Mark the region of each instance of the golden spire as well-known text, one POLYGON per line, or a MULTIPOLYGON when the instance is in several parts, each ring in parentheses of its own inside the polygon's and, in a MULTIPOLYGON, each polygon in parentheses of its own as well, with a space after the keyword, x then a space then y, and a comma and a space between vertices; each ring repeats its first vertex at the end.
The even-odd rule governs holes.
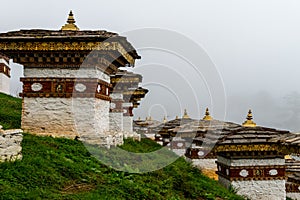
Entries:
POLYGON ((146 117, 145 121, 148 121, 148 117, 146 117))
POLYGON ((150 115, 149 117, 149 121, 152 121, 152 117, 150 115))
POLYGON ((80 29, 75 25, 75 21, 74 16, 72 12, 72 10, 71 10, 68 17, 67 24, 66 24, 63 26, 62 26, 61 30, 64 31, 77 31, 80 29))
POLYGON ((164 115, 163 123, 166 123, 167 121, 166 117, 164 115))
POLYGON ((177 115, 175 119, 178 120, 179 118, 177 115))
POLYGON ((189 114, 188 116, 187 111, 188 110, 184 109, 184 114, 182 118, 185 119, 190 119, 189 114))
POLYGON ((256 127, 256 123, 254 123, 253 119, 252 121, 253 117, 251 109, 249 109, 248 114, 246 119, 247 119, 242 125, 245 127, 256 127))
POLYGON ((210 115, 209 110, 210 109, 206 108, 205 117, 204 115, 203 120, 205 120, 209 121, 213 119, 210 115))

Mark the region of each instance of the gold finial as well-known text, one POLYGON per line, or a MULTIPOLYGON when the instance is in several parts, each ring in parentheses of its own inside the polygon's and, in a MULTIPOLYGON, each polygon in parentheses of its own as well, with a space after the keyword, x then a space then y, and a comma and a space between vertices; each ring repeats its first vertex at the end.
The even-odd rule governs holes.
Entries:
POLYGON ((167 121, 166 117, 164 115, 163 123, 166 123, 167 121))
POLYGON ((253 117, 251 109, 249 109, 248 114, 246 119, 247 119, 242 125, 245 127, 256 127, 256 123, 254 123, 253 119, 252 121, 253 117))
POLYGON ((61 30, 64 31, 77 31, 80 29, 75 25, 75 21, 74 16, 72 12, 72 10, 71 10, 68 17, 67 22, 67 24, 63 25, 65 26, 62 26, 61 30))
POLYGON ((138 121, 141 121, 141 117, 138 117, 138 121))
POLYGON ((188 110, 184 109, 184 114, 182 118, 185 119, 190 119, 189 114, 188 116, 187 111, 188 110))
POLYGON ((148 117, 146 117, 145 121, 148 121, 148 117))
POLYGON ((152 117, 150 115, 149 117, 149 121, 152 121, 152 117))
POLYGON ((179 118, 177 115, 175 119, 178 120, 179 118))
POLYGON ((209 110, 210 109, 206 108, 205 117, 204 115, 203 120, 205 120, 209 121, 213 119, 210 115, 209 110))

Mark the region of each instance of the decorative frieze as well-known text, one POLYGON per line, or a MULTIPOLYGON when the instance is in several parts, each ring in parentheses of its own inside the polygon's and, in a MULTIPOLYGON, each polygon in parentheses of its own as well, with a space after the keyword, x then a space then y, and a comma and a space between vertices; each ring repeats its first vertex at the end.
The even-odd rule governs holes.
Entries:
POLYGON ((300 198, 300 184, 292 183, 286 183, 286 192, 289 193, 298 193, 298 194, 300 198))
POLYGON ((109 97, 111 88, 111 84, 104 81, 98 79, 88 78, 58 78, 52 77, 54 78, 20 78, 23 83, 23 93, 20 95, 23 97, 40 97, 40 98, 44 97, 49 98, 49 97, 68 98, 74 97, 83 98, 91 98, 93 97, 104 100, 109 101, 112 99, 109 97))
POLYGON ((276 180, 274 179, 284 180, 286 176, 285 175, 285 166, 280 165, 278 166, 241 166, 235 167, 223 165, 222 163, 217 162, 217 166, 218 170, 217 174, 231 181, 244 180, 244 181, 249 180, 276 180))

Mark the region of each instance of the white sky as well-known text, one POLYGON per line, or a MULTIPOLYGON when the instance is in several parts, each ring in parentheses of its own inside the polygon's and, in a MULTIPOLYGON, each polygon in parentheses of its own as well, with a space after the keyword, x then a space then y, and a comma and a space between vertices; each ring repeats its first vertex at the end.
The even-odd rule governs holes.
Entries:
MULTIPOLYGON (((150 1, 142 0, 112 0, 108 1, 94 0, 78 0, 66 1, 56 0, 48 1, 26 0, 11 0, 1 2, 1 10, 0 15, 1 23, 0 32, 5 32, 13 30, 38 28, 45 29, 59 29, 65 23, 69 9, 73 10, 77 24, 81 30, 88 29, 103 29, 121 34, 131 30, 152 27, 171 30, 179 33, 189 38, 203 48, 215 65, 223 80, 227 98, 227 112, 226 119, 240 123, 244 121, 248 108, 253 108, 255 120, 258 124, 293 130, 300 130, 300 110, 299 84, 300 64, 300 0, 192 0, 188 1, 178 0, 154 0, 150 1), (295 103, 288 103, 287 96, 293 92, 297 92, 291 98, 296 99, 295 103)), ((205 89, 202 93, 197 91, 197 95, 206 97, 195 102, 183 99, 180 109, 172 107, 168 101, 168 97, 160 96, 153 92, 143 101, 140 109, 135 111, 136 116, 146 117, 149 113, 161 121, 164 113, 168 115, 170 119, 177 115, 181 115, 180 110, 186 106, 191 116, 198 117, 203 114, 205 106, 211 106, 208 93, 205 89), (154 106, 154 100, 161 102, 159 106, 154 106)), ((142 60, 137 62, 137 67, 151 63, 150 59, 155 55, 163 60, 163 54, 150 54, 146 52, 141 52, 142 60)), ((149 65, 148 69, 140 70, 143 74, 145 83, 150 82, 158 71, 153 69, 149 65)), ((13 65, 13 75, 17 73, 19 68, 13 65)), ((176 61, 168 63, 176 69, 176 61)), ((128 38, 135 47, 134 38, 128 38)), ((16 93, 15 83, 11 92, 16 93)), ((197 84, 195 80, 191 80, 191 84, 197 84)), ((168 80, 172 81, 172 77, 168 76, 168 80)), ((174 86, 174 90, 178 89, 174 86)))

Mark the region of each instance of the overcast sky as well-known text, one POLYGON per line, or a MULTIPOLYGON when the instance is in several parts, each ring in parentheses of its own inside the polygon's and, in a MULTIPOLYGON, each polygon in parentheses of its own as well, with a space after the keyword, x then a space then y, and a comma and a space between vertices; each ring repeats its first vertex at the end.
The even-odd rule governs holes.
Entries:
MULTIPOLYGON (((226 96, 226 120, 242 123, 247 113, 248 108, 252 108, 256 124, 300 131, 300 91, 299 87, 300 63, 300 0, 211 0, 207 1, 195 0, 186 1, 180 0, 132 0, 88 1, 77 0, 67 1, 56 0, 48 1, 26 0, 12 0, 1 2, 2 9, 0 13, 1 23, 0 31, 5 32, 13 30, 38 28, 58 30, 65 23, 69 9, 73 10, 77 24, 81 30, 88 29, 101 29, 119 33, 128 37, 129 41, 135 46, 135 39, 128 33, 133 30, 152 27, 174 31, 188 38, 202 48, 198 55, 206 53, 207 57, 202 57, 208 62, 213 63, 223 82, 226 96)), ((140 108, 135 111, 136 116, 145 117, 150 114, 161 121, 165 114, 170 120, 176 115, 181 115, 183 108, 187 108, 192 117, 197 118, 203 115, 205 107, 212 107, 212 115, 220 116, 210 96, 211 92, 209 88, 214 86, 207 86, 205 78, 194 77, 190 66, 174 57, 161 52, 141 50, 142 59, 137 62, 135 71, 144 74, 144 86, 149 88, 150 92, 142 102, 140 108), (159 82, 159 85, 166 84, 170 94, 153 83, 166 78, 167 82, 159 82), (176 96, 180 96, 180 105, 173 99, 170 91, 175 91, 176 96), (187 71, 191 72, 177 79, 173 85, 167 85, 173 82, 175 77, 187 71), (184 79, 186 83, 181 84, 184 79)), ((17 69, 21 69, 21 66, 13 65, 13 74, 17 75, 17 69)), ((16 93, 15 83, 12 88, 12 92, 16 93)), ((197 54, 198 51, 189 53, 197 54)), ((201 70, 202 66, 196 66, 201 70)))

